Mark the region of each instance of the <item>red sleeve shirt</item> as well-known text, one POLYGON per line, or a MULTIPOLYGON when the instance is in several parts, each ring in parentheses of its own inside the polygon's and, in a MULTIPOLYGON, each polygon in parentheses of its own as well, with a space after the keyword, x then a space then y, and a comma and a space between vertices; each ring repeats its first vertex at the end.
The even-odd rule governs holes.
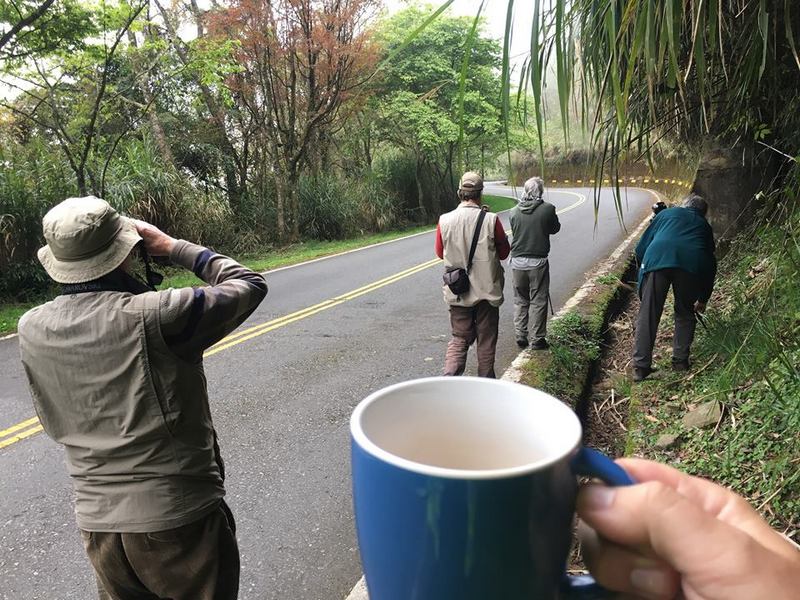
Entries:
POLYGON ((498 216, 495 225, 495 248, 501 261, 507 258, 510 252, 510 245, 501 221, 498 216))
POLYGON ((440 227, 437 222, 435 245, 435 252, 438 258, 443 259, 443 244, 440 227))

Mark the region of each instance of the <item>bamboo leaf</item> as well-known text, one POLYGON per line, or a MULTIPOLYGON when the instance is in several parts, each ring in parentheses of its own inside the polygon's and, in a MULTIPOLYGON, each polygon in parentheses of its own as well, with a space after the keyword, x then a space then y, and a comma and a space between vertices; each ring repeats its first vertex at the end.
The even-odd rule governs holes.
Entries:
POLYGON ((761 63, 760 63, 758 79, 761 79, 765 70, 768 48, 769 16, 767 10, 767 0, 761 0, 760 2, 758 16, 758 29, 762 39, 761 63))
POLYGON ((540 163, 542 176, 544 176, 544 164, 543 119, 541 101, 542 103, 542 88, 543 58, 540 45, 540 30, 544 27, 540 24, 542 17, 540 11, 541 9, 540 0, 533 0, 533 16, 531 26, 530 55, 531 77, 531 86, 534 98, 534 109, 540 159, 540 163))
POLYGON ((467 75, 471 56, 475 41, 481 14, 484 6, 485 0, 482 1, 473 21, 471 29, 465 42, 464 52, 459 79, 458 102, 458 122, 459 126, 458 141, 459 163, 464 168, 463 142, 464 130, 464 105, 467 75))
POLYGON ((513 21, 513 8, 514 0, 508 0, 504 37, 501 82, 502 87, 501 94, 501 107, 504 126, 504 132, 506 145, 507 161, 510 169, 511 161, 511 152, 509 132, 510 78, 510 53, 511 33, 513 21))
POLYGON ((783 17, 785 25, 785 32, 787 40, 799 70, 800 68, 800 57, 796 48, 794 37, 791 24, 791 9, 790 0, 785 0, 784 5, 784 13, 783 17))

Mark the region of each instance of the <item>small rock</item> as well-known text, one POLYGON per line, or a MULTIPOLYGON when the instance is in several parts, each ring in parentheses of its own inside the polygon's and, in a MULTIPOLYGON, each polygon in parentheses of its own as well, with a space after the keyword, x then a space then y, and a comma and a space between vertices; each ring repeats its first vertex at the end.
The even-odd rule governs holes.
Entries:
POLYGON ((679 436, 678 434, 662 434, 655 442, 655 447, 661 449, 667 449, 675 445, 678 440, 679 436))
POLYGON ((715 399, 700 405, 696 408, 685 414, 682 420, 684 427, 689 428, 702 428, 714 425, 718 422, 721 416, 721 409, 719 404, 715 399))

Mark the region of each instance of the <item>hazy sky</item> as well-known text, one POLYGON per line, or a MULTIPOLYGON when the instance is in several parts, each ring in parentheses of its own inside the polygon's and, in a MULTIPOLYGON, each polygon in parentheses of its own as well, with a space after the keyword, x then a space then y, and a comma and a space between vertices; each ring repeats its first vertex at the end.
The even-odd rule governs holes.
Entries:
MULTIPOLYGON (((514 5, 514 28, 512 32, 512 42, 511 49, 512 62, 521 62, 529 51, 530 45, 530 32, 533 9, 532 4, 529 0, 515 0, 514 5)), ((502 40, 504 34, 507 9, 507 0, 486 0, 482 14, 487 23, 486 32, 489 36, 502 40)), ((481 4, 480 0, 455 0, 449 9, 452 14, 474 16, 481 4)), ((390 13, 400 9, 407 3, 402 0, 385 0, 385 3, 390 13)), ((433 0, 429 2, 435 9, 443 4, 444 0, 433 0)))

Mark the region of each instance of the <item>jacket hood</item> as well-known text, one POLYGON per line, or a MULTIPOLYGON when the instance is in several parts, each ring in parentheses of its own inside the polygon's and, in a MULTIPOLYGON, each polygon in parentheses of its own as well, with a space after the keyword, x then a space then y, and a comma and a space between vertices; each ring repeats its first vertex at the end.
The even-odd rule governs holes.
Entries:
POLYGON ((543 203, 543 198, 536 198, 531 200, 523 199, 519 201, 518 206, 521 212, 526 213, 530 213, 534 211, 539 205, 543 203))

